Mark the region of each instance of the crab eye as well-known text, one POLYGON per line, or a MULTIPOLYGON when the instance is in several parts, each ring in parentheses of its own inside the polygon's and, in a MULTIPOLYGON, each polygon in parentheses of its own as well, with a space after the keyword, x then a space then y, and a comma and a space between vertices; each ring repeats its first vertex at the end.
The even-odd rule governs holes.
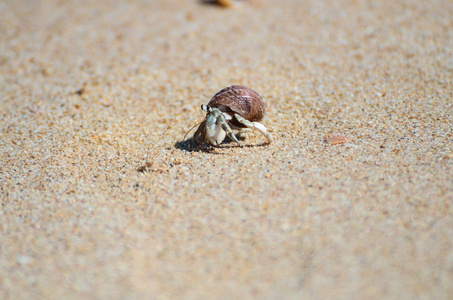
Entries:
POLYGON ((210 111, 209 110, 209 106, 207 105, 202 104, 201 107, 202 110, 206 112, 210 111))

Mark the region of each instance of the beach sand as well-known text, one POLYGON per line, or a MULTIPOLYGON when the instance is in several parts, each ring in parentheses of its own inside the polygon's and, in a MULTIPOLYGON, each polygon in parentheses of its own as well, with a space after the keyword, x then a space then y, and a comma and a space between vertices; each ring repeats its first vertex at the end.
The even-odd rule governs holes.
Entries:
POLYGON ((451 1, 333 1, 267 0, 235 1, 227 8, 197 0, 149 1, 39 1, 9 0, 0 2, 0 299, 453 299, 453 5, 451 1), (207 103, 218 90, 234 84, 248 85, 262 95, 268 107, 264 123, 277 142, 267 146, 263 135, 252 133, 238 145, 226 142, 218 149, 183 141, 184 134, 205 117, 199 106, 207 103), (345 136, 345 143, 326 143, 330 136, 345 136))

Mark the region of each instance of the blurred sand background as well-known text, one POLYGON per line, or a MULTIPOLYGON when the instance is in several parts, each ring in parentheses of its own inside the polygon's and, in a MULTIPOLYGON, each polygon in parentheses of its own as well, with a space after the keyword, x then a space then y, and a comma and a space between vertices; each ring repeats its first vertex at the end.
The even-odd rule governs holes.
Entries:
POLYGON ((190 0, 107 1, 7 0, 0 3, 0 299, 453 299, 453 2, 448 0, 412 1, 255 0, 235 2, 232 9, 190 0), (221 149, 196 148, 182 140, 185 132, 205 117, 200 109, 218 90, 233 84, 249 85, 264 97, 268 110, 264 123, 272 132, 277 143, 263 146, 264 137, 253 134, 242 142, 242 147, 226 143, 221 149), (338 134, 350 138, 350 142, 330 146, 324 138, 338 134))

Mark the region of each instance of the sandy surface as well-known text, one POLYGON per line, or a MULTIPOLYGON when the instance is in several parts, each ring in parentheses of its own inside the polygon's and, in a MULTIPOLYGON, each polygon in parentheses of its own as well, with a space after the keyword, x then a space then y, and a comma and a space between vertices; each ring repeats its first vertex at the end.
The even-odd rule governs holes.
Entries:
POLYGON ((0 2, 0 299, 416 299, 453 299, 453 5, 451 1, 336 1, 264 0, 242 1, 230 9, 188 0, 158 1, 39 1, 9 0, 0 2), (264 97, 268 110, 264 123, 272 132, 277 143, 263 146, 264 137, 254 133, 242 142, 243 148, 228 143, 217 149, 198 147, 182 140, 185 132, 205 116, 200 109, 218 90, 233 84, 249 85, 264 97), (331 145, 324 140, 331 135, 344 135, 350 142, 331 145))

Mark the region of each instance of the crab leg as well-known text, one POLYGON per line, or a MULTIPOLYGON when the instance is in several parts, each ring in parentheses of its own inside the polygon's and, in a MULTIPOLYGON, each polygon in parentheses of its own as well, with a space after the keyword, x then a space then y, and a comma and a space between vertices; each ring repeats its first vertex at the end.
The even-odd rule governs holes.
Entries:
POLYGON ((235 142, 239 144, 239 142, 238 140, 232 131, 230 127, 226 121, 224 117, 223 120, 220 120, 219 124, 226 133, 229 138, 235 142))
POLYGON ((257 130, 267 138, 268 143, 273 143, 274 141, 273 137, 272 136, 268 131, 267 133, 267 129, 265 126, 258 122, 252 122, 247 120, 241 116, 239 114, 235 113, 235 116, 238 121, 249 128, 256 130, 257 130))

